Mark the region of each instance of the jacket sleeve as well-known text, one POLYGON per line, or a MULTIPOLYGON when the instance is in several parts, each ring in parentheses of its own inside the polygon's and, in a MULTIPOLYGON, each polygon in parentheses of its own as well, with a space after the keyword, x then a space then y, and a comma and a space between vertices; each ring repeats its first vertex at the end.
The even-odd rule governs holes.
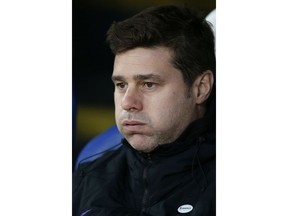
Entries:
MULTIPOLYGON (((93 176, 86 175, 81 172, 81 166, 73 175, 73 216, 137 216, 140 214, 133 209, 130 209, 126 207, 121 203, 123 199, 120 197, 124 193, 116 190, 120 189, 114 184, 111 185, 106 183, 109 181, 105 178, 100 182, 99 179, 101 179, 98 175, 98 173, 94 173, 93 176), (108 192, 107 188, 113 191, 113 196, 108 192), (107 189, 103 189, 104 186, 107 189), (105 186, 103 185, 108 184, 105 186)), ((117 179, 116 177, 111 179, 117 179)))

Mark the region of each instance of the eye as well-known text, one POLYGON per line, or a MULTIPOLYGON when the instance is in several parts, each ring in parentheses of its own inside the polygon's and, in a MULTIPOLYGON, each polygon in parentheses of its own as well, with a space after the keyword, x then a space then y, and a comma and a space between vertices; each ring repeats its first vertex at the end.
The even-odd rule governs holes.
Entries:
POLYGON ((145 88, 150 89, 154 89, 155 88, 157 84, 152 82, 144 82, 143 85, 145 88))
POLYGON ((125 83, 121 82, 122 83, 117 83, 115 84, 117 88, 121 90, 125 89, 127 85, 125 83))

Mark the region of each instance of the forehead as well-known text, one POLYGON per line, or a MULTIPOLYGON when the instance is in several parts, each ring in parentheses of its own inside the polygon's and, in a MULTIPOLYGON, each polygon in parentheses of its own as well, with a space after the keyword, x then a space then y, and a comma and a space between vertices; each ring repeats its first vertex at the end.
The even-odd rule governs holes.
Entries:
POLYGON ((173 66, 171 62, 171 53, 169 49, 164 47, 159 47, 155 48, 136 48, 116 55, 115 59, 114 64, 113 76, 119 76, 117 75, 126 76, 138 74, 150 74, 167 75, 171 72, 178 71, 173 66))

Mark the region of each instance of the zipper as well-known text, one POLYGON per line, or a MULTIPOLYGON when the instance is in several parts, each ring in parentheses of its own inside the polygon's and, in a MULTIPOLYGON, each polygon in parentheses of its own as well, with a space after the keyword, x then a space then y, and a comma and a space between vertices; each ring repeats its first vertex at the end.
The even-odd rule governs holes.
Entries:
POLYGON ((143 173, 144 190, 144 192, 142 200, 141 215, 145 215, 143 214, 146 213, 147 209, 147 205, 149 196, 148 181, 148 170, 152 164, 151 157, 151 155, 149 154, 147 154, 145 155, 148 160, 148 165, 144 168, 143 173))

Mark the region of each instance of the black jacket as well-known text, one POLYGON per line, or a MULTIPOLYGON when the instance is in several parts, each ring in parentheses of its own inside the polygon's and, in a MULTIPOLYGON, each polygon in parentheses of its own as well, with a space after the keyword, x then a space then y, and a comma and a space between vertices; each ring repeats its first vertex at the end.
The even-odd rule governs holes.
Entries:
POLYGON ((105 216, 172 216, 181 215, 206 216, 215 215, 216 210, 215 179, 215 130, 207 120, 203 119, 193 122, 177 140, 173 143, 162 145, 149 154, 141 153, 136 151, 123 139, 123 145, 120 149, 107 153, 102 157, 92 162, 82 164, 73 177, 73 215, 76 216, 105 216))

